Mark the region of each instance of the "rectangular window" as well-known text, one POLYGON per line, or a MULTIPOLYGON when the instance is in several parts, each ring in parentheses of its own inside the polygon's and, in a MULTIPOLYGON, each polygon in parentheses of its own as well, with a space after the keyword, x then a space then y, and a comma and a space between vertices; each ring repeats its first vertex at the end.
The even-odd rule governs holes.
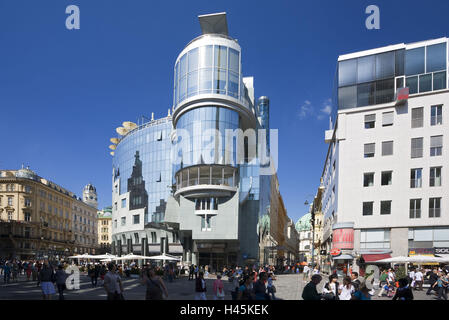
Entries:
POLYGON ((363 216, 372 215, 373 213, 373 202, 363 202, 363 216))
POLYGON ((126 198, 125 198, 121 200, 121 208, 126 208, 126 198))
POLYGON ((393 111, 389 112, 386 112, 382 113, 382 119, 383 117, 382 125, 383 127, 387 126, 391 126, 393 125, 393 121, 394 113, 393 111))
POLYGON ((8 206, 12 206, 13 204, 13 197, 8 197, 8 198, 7 202, 8 206))
POLYGON ((365 129, 375 128, 375 120, 376 116, 375 114, 371 114, 369 115, 365 115, 365 129))
POLYGON ((409 49, 411 50, 406 50, 405 55, 405 74, 408 75, 413 75, 425 73, 425 47, 419 47, 421 48, 409 49))
POLYGON ((422 186, 422 168, 417 168, 415 169, 411 169, 410 182, 410 188, 421 188, 422 186))
POLYGON ((437 187, 441 186, 441 168, 443 167, 431 167, 430 170, 430 184, 429 182, 430 187, 437 187))
POLYGON ((367 229, 361 230, 360 237, 361 235, 360 241, 361 249, 381 249, 385 248, 386 249, 390 248, 390 229, 367 229))
POLYGON ((433 218, 440 217, 441 215, 441 198, 430 198, 429 201, 429 218, 433 218))
POLYGON ((386 142, 382 142, 382 156, 394 155, 393 154, 393 141, 384 141, 386 142))
POLYGON ((381 201, 381 210, 380 214, 382 215, 386 215, 391 214, 391 202, 393 201, 381 201))
POLYGON ((427 52, 426 57, 426 72, 432 72, 436 71, 445 70, 446 68, 446 42, 438 44, 432 45, 426 47, 427 52))
POLYGON ((413 108, 412 111, 412 116, 411 127, 414 128, 418 128, 423 127, 423 107, 419 107, 421 108, 413 108))
POLYGON ((420 138, 412 138, 411 141, 411 158, 419 158, 423 157, 423 139, 422 137, 420 138))
POLYGON ((140 222, 140 215, 133 215, 133 224, 139 224, 140 222))
POLYGON ((440 125, 442 124, 442 106, 440 105, 438 106, 432 106, 431 109, 431 126, 440 125))
POLYGON ((117 202, 115 202, 114 205, 114 209, 117 210, 117 202))
POLYGON ((381 185, 383 186, 388 185, 392 185, 392 171, 385 171, 381 173, 381 185))
POLYGON ((364 144, 364 158, 374 157, 375 153, 375 143, 372 143, 368 144, 364 144))
POLYGON ((410 202, 410 218, 412 219, 421 217, 421 199, 411 199, 410 202))
POLYGON ((139 242, 139 237, 138 233, 134 233, 135 241, 136 244, 140 243, 139 242))
POLYGON ((442 154, 442 150, 443 136, 441 135, 439 136, 432 136, 430 142, 430 156, 441 156, 442 154))
POLYGON ((117 220, 114 220, 114 228, 117 228, 117 220))
POLYGON ((432 90, 432 74, 425 74, 419 76, 419 91, 420 93, 424 92, 428 92, 432 90))
POLYGON ((364 173, 364 179, 363 186, 366 187, 370 187, 374 185, 374 173, 364 173))
POLYGON ((409 94, 414 94, 418 93, 418 76, 412 76, 406 78, 406 86, 409 87, 409 94))
POLYGON ((339 78, 338 85, 339 87, 351 85, 355 84, 357 81, 357 59, 350 59, 352 60, 347 60, 339 62, 338 77, 339 78))
POLYGON ((353 85, 355 86, 343 87, 338 89, 338 101, 339 107, 340 109, 344 109, 355 108, 357 105, 357 86, 353 85))
POLYGON ((122 217, 121 220, 121 226, 125 226, 126 224, 126 217, 122 217))
POLYGON ((363 106, 374 105, 375 103, 375 82, 370 82, 368 83, 358 84, 357 87, 357 106, 359 107, 363 106))
POLYGON ((446 89, 446 71, 444 71, 442 72, 434 73, 433 76, 433 90, 439 90, 446 89))
POLYGON ((25 221, 30 222, 31 220, 31 213, 29 212, 25 212, 25 220, 24 218, 25 221))

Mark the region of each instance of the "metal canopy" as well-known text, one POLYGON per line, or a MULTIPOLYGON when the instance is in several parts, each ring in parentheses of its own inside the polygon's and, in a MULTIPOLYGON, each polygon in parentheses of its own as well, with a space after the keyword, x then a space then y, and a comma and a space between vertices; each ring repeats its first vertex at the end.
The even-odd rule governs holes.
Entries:
POLYGON ((220 13, 202 15, 198 16, 203 35, 204 34, 222 34, 228 36, 228 28, 226 16, 225 11, 220 13))

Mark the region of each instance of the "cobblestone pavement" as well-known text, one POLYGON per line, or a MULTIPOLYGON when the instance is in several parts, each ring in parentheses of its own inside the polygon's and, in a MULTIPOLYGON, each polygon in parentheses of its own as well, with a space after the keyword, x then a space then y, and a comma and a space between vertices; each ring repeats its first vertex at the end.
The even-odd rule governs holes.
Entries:
MULTIPOLYGON (((9 300, 13 299, 24 300, 37 300, 42 299, 40 287, 36 286, 36 282, 27 282, 24 276, 20 276, 19 282, 4 285, 2 277, 0 280, 0 300, 9 300)), ((303 280, 303 276, 295 274, 287 274, 285 275, 278 275, 274 283, 277 289, 276 298, 284 300, 302 300, 301 296, 303 288, 307 282, 303 280)), ((80 290, 65 290, 65 298, 68 300, 106 300, 106 294, 103 288, 99 285, 95 288, 91 286, 90 279, 83 273, 80 280, 80 290)), ((195 297, 194 286, 195 288, 195 281, 189 281, 186 277, 182 277, 171 282, 165 281, 169 294, 168 300, 193 300, 195 297)), ((139 280, 134 278, 123 279, 125 300, 143 300, 145 297, 145 287, 141 285, 139 280)), ((414 291, 415 300, 434 300, 436 296, 427 296, 425 293, 427 288, 423 291, 414 291)), ((231 300, 231 295, 232 285, 225 276, 223 280, 226 295, 224 300, 231 300)), ((208 301, 213 299, 212 287, 215 276, 211 275, 206 281, 208 290, 207 295, 208 301)), ((391 298, 385 297, 377 298, 378 289, 372 300, 391 300, 391 298)), ((318 287, 320 292, 324 282, 325 276, 318 287)), ((58 299, 57 293, 52 299, 58 299)))

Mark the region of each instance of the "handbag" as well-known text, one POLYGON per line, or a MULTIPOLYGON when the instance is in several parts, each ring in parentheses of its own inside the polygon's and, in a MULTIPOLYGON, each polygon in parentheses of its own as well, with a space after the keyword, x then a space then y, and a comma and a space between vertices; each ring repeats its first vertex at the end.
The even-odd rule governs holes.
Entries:
POLYGON ((335 300, 335 295, 332 293, 327 293, 323 295, 323 298, 326 300, 335 300))

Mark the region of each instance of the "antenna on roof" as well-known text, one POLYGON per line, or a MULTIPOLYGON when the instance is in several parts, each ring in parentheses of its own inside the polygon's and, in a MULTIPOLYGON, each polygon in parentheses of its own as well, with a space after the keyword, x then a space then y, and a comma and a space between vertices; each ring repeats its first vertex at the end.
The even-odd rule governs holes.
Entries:
POLYGON ((154 112, 152 112, 151 117, 151 121, 154 121, 154 112))

